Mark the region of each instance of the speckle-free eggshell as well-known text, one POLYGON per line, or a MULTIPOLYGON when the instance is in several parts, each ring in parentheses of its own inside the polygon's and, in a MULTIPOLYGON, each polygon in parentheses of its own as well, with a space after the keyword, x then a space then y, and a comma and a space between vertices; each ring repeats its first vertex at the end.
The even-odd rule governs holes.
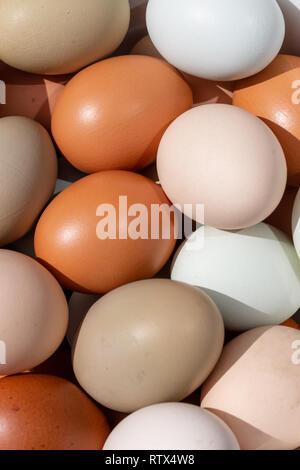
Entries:
POLYGON ((101 450, 104 443, 109 433, 109 426, 102 412, 77 386, 63 379, 49 375, 37 375, 28 374, 11 377, 0 379, 0 420, 2 424, 0 436, 0 450, 101 450))
POLYGON ((297 448, 300 443, 299 425, 300 417, 300 404, 299 400, 300 380, 300 331, 282 326, 270 326, 251 330, 237 337, 224 348, 221 358, 213 372, 203 386, 201 406, 215 414, 225 421, 238 438, 242 450, 292 450, 297 448))
POLYGON ((184 282, 197 286, 206 291, 217 304, 223 316, 226 328, 239 331, 266 325, 282 323, 293 315, 300 306, 300 264, 295 250, 289 238, 283 233, 271 226, 261 223, 254 227, 235 232, 223 231, 208 227, 201 227, 180 247, 174 259, 171 276, 173 280, 184 282))
POLYGON ((180 403, 165 403, 150 406, 137 411, 126 418, 112 431, 105 443, 103 450, 109 451, 124 450, 233 450, 239 450, 239 446, 237 441, 231 430, 226 426, 224 422, 211 413, 203 410, 198 406, 180 403))
POLYGON ((116 411, 131 412, 154 403, 170 401, 180 401, 197 389, 213 369, 221 353, 224 339, 224 328, 222 318, 217 308, 210 298, 198 289, 184 284, 165 279, 151 279, 125 285, 104 296, 90 308, 79 329, 76 340, 73 345, 73 367, 77 379, 86 392, 103 405, 116 411))

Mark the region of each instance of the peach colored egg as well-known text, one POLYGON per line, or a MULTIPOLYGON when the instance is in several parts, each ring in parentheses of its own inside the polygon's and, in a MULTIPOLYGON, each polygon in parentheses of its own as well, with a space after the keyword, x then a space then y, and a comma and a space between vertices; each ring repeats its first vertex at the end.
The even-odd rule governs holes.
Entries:
POLYGON ((13 116, 21 116, 28 117, 40 123, 49 130, 51 129, 51 118, 54 107, 59 95, 67 82, 71 77, 70 75, 52 76, 45 76, 26 73, 13 68, 0 61, 0 80, 4 81, 6 87, 5 98, 6 103, 0 104, 0 117, 13 116))
POLYGON ((275 134, 279 140, 283 148, 287 160, 288 170, 288 183, 296 186, 300 186, 300 58, 295 56, 282 55, 278 55, 276 59, 264 70, 258 74, 245 80, 238 82, 233 97, 233 104, 242 108, 262 118, 275 134))
POLYGON ((265 220, 266 223, 272 225, 282 231, 288 235, 292 238, 292 215, 294 204, 296 198, 297 192, 297 188, 287 186, 286 190, 280 203, 273 213, 265 220))
POLYGON ((49 375, 42 375, 27 374, 5 378, 0 381, 0 420, 1 424, 0 443, 0 450, 101 450, 104 443, 109 434, 109 426, 102 412, 77 386, 63 379, 49 375))
POLYGON ((87 173, 115 169, 136 170, 144 168, 154 162, 161 137, 169 124, 178 116, 192 106, 192 91, 176 70, 165 62, 154 58, 142 56, 123 56, 108 59, 86 68, 70 80, 57 101, 52 118, 52 130, 55 141, 64 155, 76 168, 87 173))
MULTIPOLYGON (((202 79, 186 73, 182 73, 183 77, 192 89, 194 102, 195 104, 214 103, 232 104, 232 98, 235 82, 218 82, 202 79)), ((149 36, 147 35, 137 42, 131 51, 131 54, 138 55, 144 55, 164 59, 155 47, 149 36)))
POLYGON ((280 326, 269 326, 251 330, 237 337, 225 346, 221 357, 215 369, 203 386, 201 406, 214 413, 226 422, 236 436, 243 450, 292 450, 298 447, 300 443, 299 423, 300 417, 300 403, 299 399, 300 381, 300 333, 297 329, 280 326))
POLYGON ((39 220, 35 234, 35 250, 38 259, 47 266, 63 285, 71 290, 94 293, 104 293, 114 288, 132 281, 152 277, 163 267, 170 257, 174 248, 176 235, 174 214, 170 210, 170 204, 160 187, 150 180, 138 174, 124 171, 108 171, 90 175, 74 183, 57 196, 46 209, 39 220), (151 211, 151 204, 156 204, 159 208, 163 203, 162 212, 168 223, 167 232, 164 239, 162 222, 151 211), (142 208, 135 204, 143 204, 142 208), (150 235, 153 228, 154 236, 150 235))

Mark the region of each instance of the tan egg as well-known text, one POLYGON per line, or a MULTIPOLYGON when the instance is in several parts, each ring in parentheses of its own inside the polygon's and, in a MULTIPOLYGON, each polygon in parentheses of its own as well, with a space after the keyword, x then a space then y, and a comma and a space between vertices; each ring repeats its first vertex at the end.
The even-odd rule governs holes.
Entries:
POLYGON ((226 422, 236 436, 243 450, 292 450, 298 447, 300 443, 299 423, 300 419, 300 333, 297 329, 280 326, 269 326, 251 330, 237 337, 224 348, 222 355, 215 369, 202 388, 202 399, 201 406, 214 413, 226 422))
POLYGON ((65 335, 68 322, 68 306, 63 291, 53 276, 42 266, 34 260, 22 254, 8 250, 0 250, 0 303, 1 307, 0 314, 0 345, 5 353, 0 356, 0 375, 9 375, 28 370, 42 363, 54 353, 61 343, 65 335))
POLYGON ((0 61, 0 78, 5 84, 5 94, 2 105, 0 103, 0 117, 13 116, 23 116, 28 117, 37 121, 49 130, 51 129, 51 118, 55 103, 68 80, 71 76, 66 75, 58 76, 44 76, 26 73, 19 70, 15 69, 0 61))
MULTIPOLYGON (((232 104, 233 91, 235 86, 235 82, 217 82, 199 78, 189 74, 181 72, 183 76, 191 88, 193 93, 194 103, 195 105, 213 103, 232 104)), ((131 51, 131 54, 138 55, 145 55, 163 59, 163 58, 154 45, 150 37, 147 35, 137 42, 131 51)))
POLYGON ((219 310, 208 296, 198 289, 185 284, 163 279, 153 279, 129 284, 110 292, 93 305, 87 314, 78 332, 77 338, 73 346, 73 368, 78 381, 88 394, 104 406, 122 412, 130 412, 154 403, 170 401, 180 401, 196 390, 211 372, 221 354, 224 338, 224 326, 219 310))
POLYGON ((63 74, 75 72, 92 63, 111 54, 121 43, 128 30, 130 13, 128 0, 65 0, 29 0, 25 2, 18 0, 2 0, 0 7, 0 59, 11 66, 27 72, 41 74, 63 74))
POLYGON ((55 149, 48 133, 41 125, 30 119, 23 117, 8 117, 0 119, 0 218, 1 222, 0 229, 0 245, 6 245, 20 238, 29 231, 53 192, 57 175, 57 159, 55 149))

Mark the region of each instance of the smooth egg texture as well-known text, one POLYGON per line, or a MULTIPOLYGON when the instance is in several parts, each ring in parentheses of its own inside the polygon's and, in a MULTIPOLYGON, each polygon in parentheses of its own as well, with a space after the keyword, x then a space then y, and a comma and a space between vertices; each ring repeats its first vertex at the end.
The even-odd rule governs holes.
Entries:
POLYGON ((115 428, 109 436, 104 446, 103 450, 109 451, 124 450, 239 450, 238 442, 229 427, 213 414, 194 405, 179 403, 165 403, 150 406, 137 411, 126 418, 115 428))
POLYGON ((105 293, 123 284, 141 279, 151 278, 166 264, 174 249, 177 235, 175 214, 170 209, 170 203, 160 187, 150 180, 138 174, 124 171, 109 171, 90 175, 74 183, 58 195, 44 211, 37 225, 35 233, 35 250, 37 258, 56 276, 63 286, 71 290, 96 294, 105 293), (152 204, 161 209, 161 220, 157 210, 157 216, 151 213, 152 204))
POLYGON ((264 70, 260 73, 254 76, 237 83, 233 97, 233 104, 242 108, 261 118, 271 129, 277 137, 284 151, 287 160, 288 174, 288 183, 296 186, 300 186, 300 57, 284 55, 278 55, 274 61, 264 70))
POLYGON ((210 104, 197 107, 184 113, 169 126, 160 143, 157 160, 158 174, 163 189, 173 204, 178 204, 181 211, 186 215, 203 224, 203 220, 198 215, 199 205, 204 205, 204 224, 223 229, 238 229, 254 225, 262 221, 272 213, 278 205, 284 193, 287 179, 287 167, 283 151, 277 139, 269 128, 260 120, 248 112, 234 106, 222 104, 210 104))
POLYGON ((42 266, 34 260, 22 254, 2 249, 0 253, 0 301, 1 305, 0 318, 0 340, 5 346, 5 362, 0 364, 0 375, 9 375, 28 370, 42 363, 52 355, 62 342, 66 332, 68 323, 68 306, 63 291, 53 276, 42 266))
POLYGON ((223 316, 226 327, 231 330, 245 330, 265 325, 279 324, 291 317, 300 308, 300 266, 296 252, 289 238, 283 233, 269 225, 261 223, 253 227, 234 232, 221 231, 207 226, 199 228, 179 249, 174 259, 171 274, 172 279, 200 287, 208 293, 218 306, 223 316))
POLYGON ((117 411, 130 412, 155 403, 170 401, 180 401, 196 390, 207 377, 214 367, 221 353, 224 339, 224 328, 222 318, 217 308, 210 298, 198 289, 184 284, 164 279, 152 279, 129 284, 110 292, 93 305, 85 317, 78 332, 76 341, 73 345, 73 368, 78 381, 85 391, 101 404, 117 411))
POLYGON ((28 118, 15 116, 17 117, 6 117, 0 119, 0 215, 1 222, 0 227, 0 245, 11 243, 25 235, 31 228, 45 205, 53 193, 57 175, 57 159, 56 152, 48 132, 38 123, 28 118))
POLYGON ((242 450, 294 450, 300 445, 299 427, 300 411, 299 395, 300 385, 300 331, 282 326, 271 326, 251 330, 237 337, 224 348, 221 358, 213 372, 202 388, 202 397, 201 406, 214 413, 226 422, 237 437, 242 450))
POLYGON ((104 443, 109 433, 109 426, 102 412, 77 386, 63 379, 48 375, 36 375, 28 374, 0 379, 0 419, 2 424, 0 436, 0 450, 101 450, 104 443))
POLYGON ((57 101, 52 118, 52 130, 54 138, 61 151, 71 164, 80 170, 89 173, 105 170, 121 169, 126 170, 139 170, 149 165, 155 161, 158 146, 163 133, 171 122, 182 113, 192 107, 193 101, 191 90, 178 72, 165 62, 152 57, 138 56, 122 56, 109 59, 93 65, 77 74, 67 85, 57 101))
POLYGON ((2 0, 0 8, 0 59, 11 66, 27 72, 41 74, 63 74, 75 72, 92 63, 111 54, 121 43, 127 32, 129 24, 130 12, 128 0, 75 0, 28 0, 24 2, 17 0, 2 0))
POLYGON ((282 45, 285 32, 284 18, 276 0, 240 0, 188 0, 149 0, 146 17, 148 32, 154 44, 163 57, 170 63, 180 70, 199 77, 214 80, 236 80, 255 74, 267 66, 276 56, 282 45))

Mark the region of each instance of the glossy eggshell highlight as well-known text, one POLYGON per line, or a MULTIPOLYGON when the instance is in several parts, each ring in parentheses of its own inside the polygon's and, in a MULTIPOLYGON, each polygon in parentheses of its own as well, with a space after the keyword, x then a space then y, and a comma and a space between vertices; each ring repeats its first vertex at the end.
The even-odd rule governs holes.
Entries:
POLYGON ((68 321, 68 306, 63 291, 52 275, 42 266, 34 260, 24 255, 8 250, 0 250, 0 301, 1 305, 0 318, 0 338, 5 346, 5 363, 0 365, 0 375, 10 375, 30 369, 42 363, 52 355, 62 342, 66 332, 68 321))
POLYGON ((278 0, 279 5, 283 13, 285 21, 286 29, 286 33, 282 51, 287 54, 292 54, 300 57, 300 30, 299 26, 300 22, 300 0, 278 0))
MULTIPOLYGON (((234 86, 234 82, 218 82, 202 79, 189 74, 183 73, 183 77, 190 87, 193 93, 194 104, 220 103, 227 104, 232 104, 232 98, 234 86)), ((132 49, 130 53, 134 55, 144 55, 164 59, 155 47, 149 36, 148 35, 139 40, 132 49)))
POLYGON ((204 205, 206 225, 224 229, 238 229, 254 225, 262 221, 271 214, 278 205, 283 195, 286 186, 287 170, 284 154, 277 139, 269 128, 259 119, 248 112, 237 107, 223 104, 208 104, 189 110, 174 121, 166 131, 160 143, 157 160, 158 173, 161 185, 167 196, 174 204, 178 204, 185 215, 203 224, 202 214, 198 205, 204 205))
POLYGON ((57 101, 52 118, 52 130, 55 141, 66 158, 79 170, 89 173, 105 170, 121 169, 126 170, 139 170, 154 162, 160 140, 167 127, 174 119, 192 106, 192 93, 189 87, 178 72, 165 62, 151 57, 137 56, 124 56, 108 59, 93 65, 77 74, 67 85, 57 101))
POLYGON ((111 54, 121 43, 128 29, 130 13, 128 0, 84 0, 50 0, 28 0, 24 2, 20 0, 2 0, 0 8, 0 58, 9 65, 29 73, 44 74, 63 74, 75 72, 92 63, 111 54))
POLYGON ((169 210, 170 204, 160 187, 150 180, 138 174, 124 171, 110 171, 90 175, 74 183, 57 196, 46 209, 39 220, 35 234, 35 250, 37 258, 50 270, 65 287, 71 290, 98 294, 107 292, 123 284, 141 279, 152 277, 164 266, 170 257, 175 245, 176 235, 174 215, 169 210), (142 204, 149 216, 145 226, 146 233, 141 235, 148 238, 136 238, 141 234, 132 232, 131 228, 139 215, 131 216, 119 206, 119 196, 127 196, 128 211, 134 204, 142 204), (169 236, 164 239, 162 235, 162 222, 151 216, 151 204, 165 205, 162 209, 165 218, 170 224, 169 236), (99 216, 97 212, 102 204, 110 204, 110 211, 99 216), (151 238, 151 228, 155 229, 158 239, 151 238), (107 229, 105 218, 112 217, 107 229), (101 224, 100 237, 97 230, 101 224))
POLYGON ((237 441, 231 430, 219 418, 195 405, 176 403, 165 403, 150 406, 137 411, 126 418, 115 428, 109 436, 104 446, 103 450, 109 451, 124 450, 234 450, 239 450, 239 446, 237 441))
POLYGON ((182 400, 196 390, 207 377, 215 365, 221 353, 224 339, 224 328, 221 316, 216 306, 207 295, 194 287, 164 279, 153 279, 129 284, 111 292, 94 304, 87 314, 78 332, 77 339, 73 346, 73 367, 77 379, 86 392, 103 405, 117 411, 130 412, 155 403, 182 400))
POLYGON ((0 435, 0 450, 101 450, 104 443, 109 433, 109 427, 103 414, 93 402, 75 385, 63 379, 48 375, 34 375, 30 374, 4 378, 0 382, 0 419, 3 426, 0 435))
POLYGON ((202 407, 214 413, 224 420, 238 438, 242 450, 294 450, 300 445, 299 427, 300 413, 299 393, 300 387, 299 358, 300 332, 298 330, 281 326, 272 326, 253 329, 239 336, 225 346, 221 358, 213 372, 202 388, 202 407))
POLYGON ((235 232, 222 231, 209 227, 203 227, 197 230, 179 249, 174 259, 171 274, 173 280, 184 282, 197 286, 206 291, 218 306, 223 316, 226 329, 239 331, 266 325, 282 323, 296 313, 300 306, 300 264, 290 239, 284 234, 271 226, 262 223, 250 228, 235 232))
POLYGON ((0 229, 0 245, 5 245, 13 242, 29 232, 41 211, 53 193, 57 175, 57 159, 55 149, 48 133, 41 125, 30 119, 22 117, 7 117, 0 119, 0 215, 1 222, 0 229))
POLYGON ((5 85, 5 99, 1 100, 1 91, 0 94, 0 117, 13 116, 23 116, 35 120, 44 126, 47 130, 51 130, 51 119, 54 106, 67 81, 72 77, 67 75, 59 76, 45 76, 30 74, 20 71, 0 62, 0 80, 4 81, 5 85))
POLYGON ((287 160, 288 172, 288 183, 296 186, 300 186, 300 57, 284 55, 278 55, 276 59, 264 70, 260 73, 248 79, 238 82, 233 97, 233 104, 244 109, 261 118, 271 129, 277 137, 284 151, 287 160))
POLYGON ((274 59, 282 46, 285 30, 284 18, 276 0, 263 1, 259 0, 244 0, 240 2, 236 0, 194 0, 149 0, 146 15, 147 28, 150 36, 157 49, 166 60, 180 70, 199 77, 214 80, 235 80, 250 76, 262 70, 274 59))

